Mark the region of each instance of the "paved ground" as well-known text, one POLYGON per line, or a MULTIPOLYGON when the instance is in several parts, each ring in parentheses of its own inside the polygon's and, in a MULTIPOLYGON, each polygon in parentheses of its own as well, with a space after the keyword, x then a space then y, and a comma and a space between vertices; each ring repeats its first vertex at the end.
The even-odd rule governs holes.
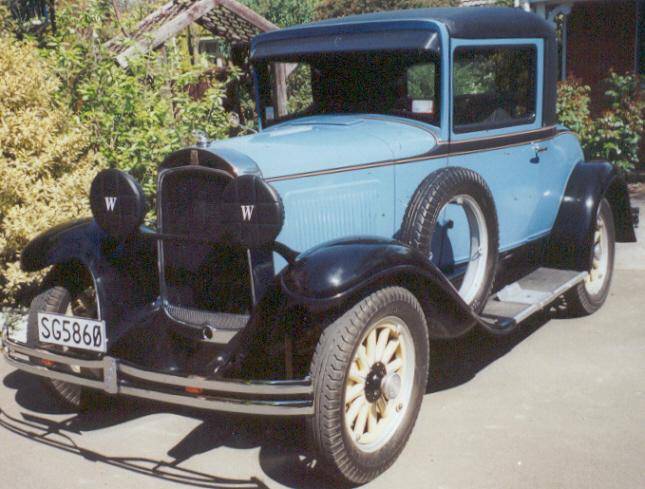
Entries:
MULTIPOLYGON (((619 245, 614 286, 605 308, 586 319, 559 319, 557 311, 533 319, 516 335, 502 340, 473 335, 458 341, 432 344, 433 369, 429 388, 412 438, 397 464, 368 488, 438 488, 643 489, 645 483, 645 226, 640 229, 641 245, 619 245)), ((0 363, 0 488, 41 489, 109 488, 130 489, 191 487, 222 488, 329 488, 311 467, 312 463, 304 450, 303 423, 220 416, 134 401, 118 401, 108 410, 80 416, 56 412, 47 402, 36 380, 0 363)))

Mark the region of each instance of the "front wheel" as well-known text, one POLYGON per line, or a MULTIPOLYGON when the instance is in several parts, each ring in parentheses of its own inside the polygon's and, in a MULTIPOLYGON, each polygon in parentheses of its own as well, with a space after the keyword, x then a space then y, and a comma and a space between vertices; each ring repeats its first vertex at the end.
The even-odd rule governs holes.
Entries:
POLYGON ((599 205, 594 226, 594 233, 592 242, 590 243, 592 256, 591 266, 586 280, 574 288, 565 296, 568 310, 572 314, 578 316, 584 316, 592 314, 604 304, 608 295, 613 274, 615 251, 615 230, 612 210, 607 200, 603 199, 599 205))
POLYGON ((366 483, 385 471, 397 458, 405 445, 416 420, 427 381, 429 356, 427 326, 422 308, 413 294, 402 287, 390 287, 379 290, 362 300, 327 328, 321 336, 314 355, 311 372, 314 384, 315 415, 308 420, 308 433, 323 467, 336 477, 353 484, 366 483))
MULTIPOLYGON (((45 312, 96 318, 96 302, 93 287, 89 287, 73 296, 67 288, 60 286, 56 286, 45 290, 33 299, 30 307, 27 325, 27 344, 32 347, 44 347, 39 341, 37 318, 39 313, 45 312)), ((87 389, 80 386, 53 379, 42 379, 45 388, 58 405, 68 411, 80 411, 89 408, 94 402, 95 394, 87 389)), ((57 353, 65 354, 65 347, 54 347, 57 353)))

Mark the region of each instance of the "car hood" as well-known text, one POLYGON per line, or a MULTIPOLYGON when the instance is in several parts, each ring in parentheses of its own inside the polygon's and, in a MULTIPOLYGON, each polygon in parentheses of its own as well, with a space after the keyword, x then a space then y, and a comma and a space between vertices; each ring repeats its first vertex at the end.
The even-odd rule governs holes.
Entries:
POLYGON ((438 143, 433 127, 420 122, 396 117, 376 115, 324 115, 300 118, 275 125, 257 134, 213 142, 210 147, 215 153, 219 149, 232 149, 253 159, 266 179, 382 161, 420 156, 430 151, 438 143))

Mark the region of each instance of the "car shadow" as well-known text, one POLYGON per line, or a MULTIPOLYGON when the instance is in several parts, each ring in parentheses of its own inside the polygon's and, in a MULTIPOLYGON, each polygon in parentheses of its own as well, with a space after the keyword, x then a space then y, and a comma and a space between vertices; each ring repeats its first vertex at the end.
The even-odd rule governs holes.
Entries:
MULTIPOLYGON (((39 379, 23 372, 13 371, 3 379, 4 387, 15 390, 15 402, 29 412, 22 412, 19 417, 11 416, 0 408, 0 428, 42 444, 132 472, 193 487, 258 489, 269 487, 262 480, 265 476, 285 486, 294 488, 305 487, 314 489, 336 487, 317 470, 315 457, 306 449, 305 420, 282 418, 263 418, 205 412, 135 399, 99 397, 94 408, 59 421, 50 416, 68 413, 47 402, 39 379), (149 415, 170 412, 200 420, 199 424, 169 449, 165 461, 136 456, 108 456, 79 445, 84 433, 107 428, 149 415), (221 447, 239 449, 260 448, 259 461, 263 475, 246 479, 233 479, 188 469, 185 463, 197 455, 206 453, 221 447)), ((502 357, 552 319, 563 317, 562 307, 557 305, 548 311, 534 316, 515 332, 506 336, 493 337, 477 330, 459 339, 447 341, 430 341, 431 367, 426 395, 456 387, 469 381, 490 364, 502 357)))
POLYGON ((462 337, 450 340, 439 340, 430 342, 430 362, 431 366, 426 390, 426 394, 430 394, 459 386, 471 380, 482 370, 511 351, 516 346, 533 334, 552 319, 569 317, 562 303, 558 302, 550 308, 537 314, 527 320, 515 331, 506 335, 494 336, 477 327, 462 337))

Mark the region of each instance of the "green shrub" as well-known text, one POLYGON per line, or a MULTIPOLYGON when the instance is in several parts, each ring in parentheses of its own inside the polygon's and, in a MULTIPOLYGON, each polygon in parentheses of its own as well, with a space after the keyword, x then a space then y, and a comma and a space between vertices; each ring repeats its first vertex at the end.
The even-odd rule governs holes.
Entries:
POLYGON ((78 118, 66 106, 60 95, 60 84, 54 75, 51 64, 39 57, 36 46, 29 42, 18 42, 4 31, 0 35, 0 145, 0 268, 0 305, 13 305, 21 293, 40 280, 40 274, 27 274, 21 271, 19 265, 19 252, 35 234, 60 222, 90 214, 87 195, 91 180, 102 165, 102 160, 91 149, 90 134, 78 118))
POLYGON ((633 170, 639 163, 639 151, 642 136, 645 104, 639 99, 639 78, 633 75, 621 75, 611 72, 609 77, 605 82, 607 89, 605 93, 609 107, 601 116, 593 121, 590 132, 586 140, 586 150, 592 157, 606 159, 610 161, 622 170, 633 170))
MULTIPOLYGON (((226 137, 229 129, 228 117, 222 106, 223 90, 222 85, 214 81, 199 100, 191 99, 187 87, 203 79, 203 73, 209 67, 204 59, 193 65, 180 39, 167 43, 166 49, 132 60, 127 70, 120 68, 103 44, 120 30, 112 19, 108 1, 86 0, 82 8, 70 3, 58 10, 57 34, 40 37, 37 42, 18 42, 6 28, 0 34, 0 180, 0 304, 12 305, 28 295, 23 293, 36 284, 41 274, 26 274, 19 270, 19 252, 34 235, 61 222, 89 214, 87 193, 92 179, 100 167, 113 167, 131 172, 141 183, 150 199, 154 196, 157 165, 168 153, 191 142, 193 130, 199 129, 213 139, 226 137)), ((0 12, 0 25, 6 25, 7 15, 0 12)), ((134 23, 136 18, 123 21, 134 23)))
POLYGON ((571 78, 558 84, 557 112, 560 123, 578 134, 582 139, 586 139, 586 133, 589 129, 591 124, 590 106, 590 87, 581 83, 578 79, 571 78))
POLYGON ((560 122, 578 134, 587 159, 606 159, 623 171, 632 170, 639 162, 639 151, 643 128, 644 105, 638 95, 638 77, 631 75, 619 75, 612 72, 605 82, 607 89, 605 93, 609 107, 597 118, 592 118, 590 111, 590 87, 582 84, 579 80, 571 79, 559 83, 557 109, 560 122))

